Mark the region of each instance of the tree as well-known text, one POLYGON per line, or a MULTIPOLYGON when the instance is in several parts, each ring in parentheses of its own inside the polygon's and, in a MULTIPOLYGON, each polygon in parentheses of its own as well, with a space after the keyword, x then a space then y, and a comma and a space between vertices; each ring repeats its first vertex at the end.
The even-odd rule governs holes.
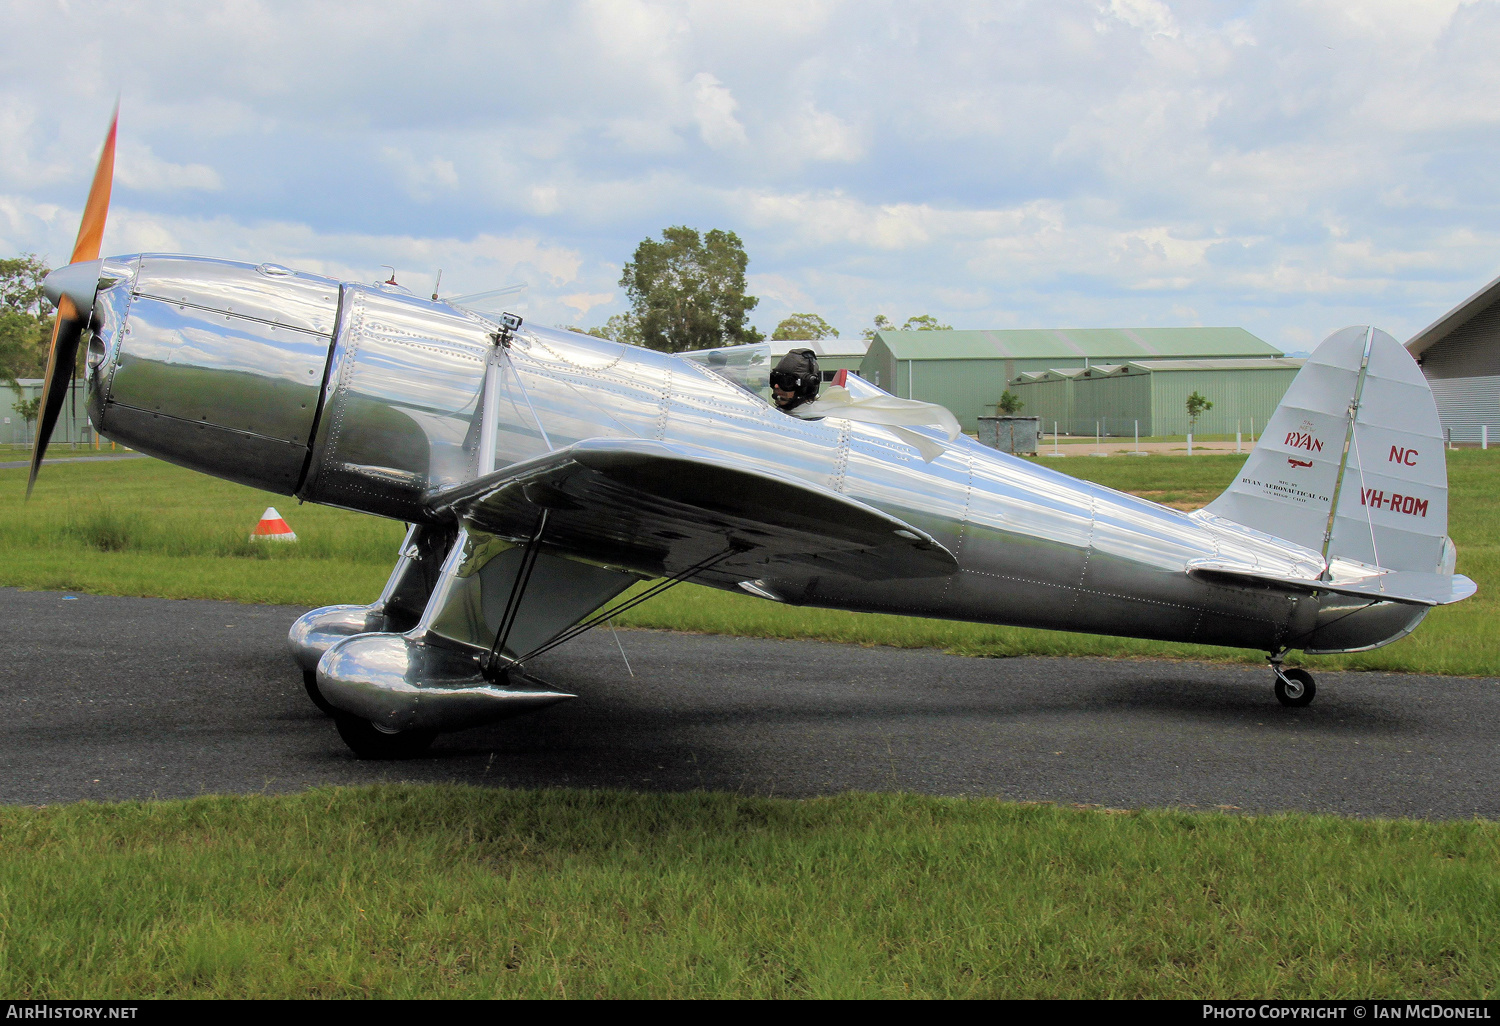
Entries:
POLYGON ((17 378, 39 376, 44 372, 47 346, 52 328, 51 304, 43 297, 42 284, 49 270, 44 261, 31 253, 18 258, 0 259, 0 382, 8 383, 15 390, 17 378))
POLYGON ((18 399, 13 405, 14 410, 22 417, 26 424, 28 431, 30 435, 30 426, 38 417, 41 406, 41 399, 39 395, 28 399, 18 399))
POLYGON ((637 246, 632 260, 625 265, 620 282, 629 297, 642 344, 664 352, 681 352, 763 340, 763 335, 747 322, 747 313, 758 304, 758 298, 745 295, 748 258, 736 233, 714 229, 704 234, 683 225, 663 229, 661 241, 646 238, 637 246))
POLYGON ((604 325, 588 329, 586 333, 592 336, 630 345, 641 345, 642 341, 639 323, 633 313, 612 314, 604 325))
POLYGON ((1196 426, 1197 419, 1200 415, 1213 407, 1212 402, 1195 390, 1186 400, 1186 408, 1189 418, 1189 429, 1190 433, 1196 426))
POLYGON ((929 314, 925 314, 909 317, 899 330, 889 319, 882 314, 876 314, 874 321, 874 326, 863 331, 863 337, 872 340, 877 332, 897 330, 907 331, 952 330, 952 326, 940 323, 936 318, 929 314))
POLYGON ((910 317, 900 329, 904 331, 953 330, 952 326, 939 323, 937 319, 927 314, 910 317))
POLYGON ((815 313, 794 313, 781 321, 774 330, 771 336, 772 340, 816 340, 839 337, 839 332, 819 315, 815 313))
POLYGON ((1007 388, 1002 394, 997 404, 1000 414, 1009 416, 1017 414, 1025 405, 1023 401, 1007 388))
POLYGON ((44 305, 50 307, 43 295, 43 283, 50 269, 42 259, 33 254, 27 253, 18 258, 0 259, 0 308, 41 318, 45 315, 44 305))
POLYGON ((13 384, 16 378, 41 376, 45 365, 45 349, 50 337, 51 318, 42 321, 32 316, 9 310, 0 310, 0 381, 13 384))

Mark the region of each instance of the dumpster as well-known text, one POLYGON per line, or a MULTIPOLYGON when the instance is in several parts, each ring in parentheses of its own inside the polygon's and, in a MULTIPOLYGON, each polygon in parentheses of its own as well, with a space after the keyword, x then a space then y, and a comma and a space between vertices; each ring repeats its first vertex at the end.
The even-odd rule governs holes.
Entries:
POLYGON ((978 420, 978 439, 981 444, 1009 453, 1023 455, 1036 455, 1038 448, 1040 422, 1037 416, 980 416, 978 420))

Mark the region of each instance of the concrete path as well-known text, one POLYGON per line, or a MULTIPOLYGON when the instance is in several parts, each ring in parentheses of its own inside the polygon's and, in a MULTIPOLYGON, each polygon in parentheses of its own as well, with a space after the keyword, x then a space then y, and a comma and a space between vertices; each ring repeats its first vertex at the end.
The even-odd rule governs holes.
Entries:
POLYGON ((795 796, 873 789, 1104 805, 1325 811, 1359 816, 1500 817, 1500 681, 1382 674, 1321 674, 1314 706, 1288 710, 1275 703, 1266 669, 1181 662, 961 658, 933 652, 632 631, 618 634, 635 674, 629 677, 611 633, 597 630, 537 661, 536 673, 581 697, 538 714, 442 737, 427 758, 386 764, 356 761, 304 694, 299 673, 285 653, 284 633, 301 609, 206 602, 79 596, 0 589, 10 644, 0 677, 0 802, 28 803, 186 796, 210 792, 291 791, 315 785, 401 780, 668 790, 703 788, 795 796))

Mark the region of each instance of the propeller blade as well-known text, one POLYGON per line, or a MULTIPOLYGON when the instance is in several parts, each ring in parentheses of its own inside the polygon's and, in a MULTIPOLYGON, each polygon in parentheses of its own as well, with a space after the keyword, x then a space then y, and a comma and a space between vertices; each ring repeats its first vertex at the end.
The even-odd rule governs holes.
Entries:
POLYGON ((111 193, 118 117, 118 108, 117 104, 98 164, 85 207, 70 263, 95 260, 99 257, 111 193))
POLYGON ((31 496, 38 472, 67 395, 67 385, 73 375, 79 343, 85 326, 85 321, 70 298, 61 296, 50 345, 43 386, 41 407, 38 413, 37 435, 31 459, 27 488, 27 499, 31 496))
MULTIPOLYGON (((31 497, 38 472, 67 395, 67 386, 74 374, 79 344, 91 314, 92 300, 90 295, 88 311, 81 311, 69 295, 57 295, 57 313, 49 348, 38 420, 37 436, 31 459, 26 496, 31 497)), ((97 260, 101 249, 112 184, 118 112, 117 104, 85 205, 70 265, 97 260)))

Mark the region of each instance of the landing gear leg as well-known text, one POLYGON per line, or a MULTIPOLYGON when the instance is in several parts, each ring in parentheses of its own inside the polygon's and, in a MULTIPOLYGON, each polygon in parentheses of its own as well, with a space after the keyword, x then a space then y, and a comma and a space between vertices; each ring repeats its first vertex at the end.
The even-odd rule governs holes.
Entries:
POLYGON ((1310 673, 1300 668, 1283 669, 1281 653, 1270 657, 1271 666, 1276 676, 1274 688, 1276 697, 1282 705, 1290 707, 1303 707, 1312 703, 1316 693, 1316 687, 1314 679, 1310 673))

